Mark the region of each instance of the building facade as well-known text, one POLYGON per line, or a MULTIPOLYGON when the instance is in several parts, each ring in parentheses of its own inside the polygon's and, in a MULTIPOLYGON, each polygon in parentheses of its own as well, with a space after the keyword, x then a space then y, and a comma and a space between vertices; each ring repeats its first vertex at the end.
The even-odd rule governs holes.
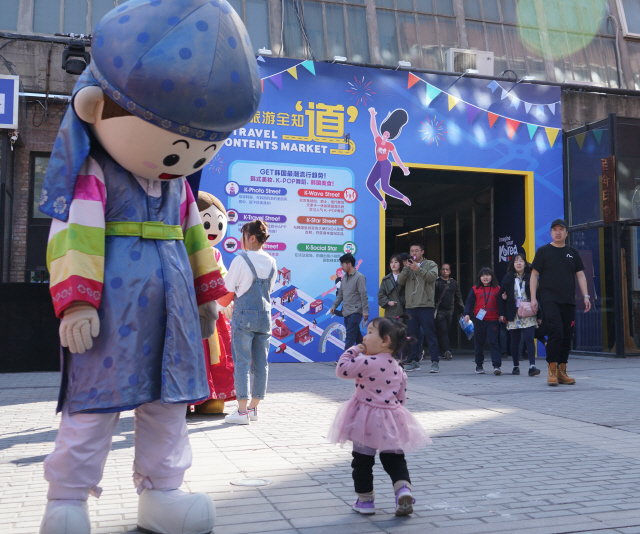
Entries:
MULTIPOLYGON (((281 0, 229 0, 247 26, 256 54, 268 60, 278 58, 302 61, 343 63, 364 68, 395 69, 399 68, 455 81, 467 67, 477 71, 472 52, 490 52, 493 60, 489 70, 482 69, 488 84, 492 79, 501 84, 527 84, 531 81, 562 84, 559 107, 546 109, 546 114, 559 112, 564 133, 592 122, 607 119, 612 112, 619 117, 640 118, 640 10, 636 0, 447 0, 363 0, 343 1, 281 0), (450 49, 464 50, 462 63, 456 64, 450 49)), ((17 130, 0 130, 0 251, 0 280, 5 283, 46 282, 45 252, 49 221, 37 208, 38 194, 55 136, 77 77, 62 68, 64 50, 74 37, 91 52, 89 40, 85 39, 105 13, 123 2, 119 0, 4 0, 0 16, 0 75, 20 76, 20 118, 17 130)), ((610 352, 615 344, 610 334, 577 348, 593 352, 610 352)), ((469 225, 481 225, 484 209, 478 206, 469 225)), ((443 235, 435 246, 442 260, 446 257, 443 235)), ((635 310, 635 296, 629 293, 628 314, 635 310)), ((571 212, 577 205, 566 204, 566 216, 576 221, 571 212)), ((473 263, 494 260, 491 254, 474 259, 473 263)), ((490 240, 497 236, 477 235, 477 241, 490 240)), ((536 237, 544 230, 533 220, 536 237)), ((560 194, 566 199, 569 178, 560 194)), ((574 138, 560 134, 563 144, 574 138)), ((421 236, 434 243, 426 229, 421 236)), ((535 199, 543 202, 542 188, 535 199)), ((453 226, 463 224, 454 217, 453 226)))

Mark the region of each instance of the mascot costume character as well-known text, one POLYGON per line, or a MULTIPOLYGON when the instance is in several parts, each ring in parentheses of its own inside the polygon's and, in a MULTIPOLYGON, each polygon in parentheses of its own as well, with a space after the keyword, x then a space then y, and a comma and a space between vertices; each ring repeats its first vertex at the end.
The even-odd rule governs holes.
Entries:
MULTIPOLYGON (((205 357, 205 365, 207 369, 210 392, 210 398, 195 406, 195 413, 206 414, 223 413, 225 402, 235 400, 235 390, 233 374, 234 369, 231 351, 231 332, 228 319, 232 318, 233 301, 227 308, 221 308, 214 335, 203 341, 205 357)), ((213 251, 223 277, 227 274, 220 251, 214 246, 221 242, 226 234, 228 219, 226 209, 219 199, 207 192, 200 191, 198 195, 197 204, 209 244, 213 247, 213 251)))
POLYGON ((62 380, 57 411, 62 413, 54 450, 44 462, 45 478, 49 481, 48 499, 40 534, 89 534, 90 528, 87 501, 90 494, 96 497, 120 411, 135 410, 133 479, 139 495, 137 525, 143 531, 164 534, 202 534, 211 532, 216 514, 212 500, 205 494, 190 494, 179 490, 192 458, 185 418, 185 407, 209 397, 202 340, 211 336, 218 315, 215 300, 228 292, 201 223, 195 199, 185 179, 211 160, 231 133, 248 122, 260 104, 261 90, 257 65, 245 26, 226 0, 131 0, 110 11, 95 28, 92 44, 93 59, 78 81, 55 143, 40 198, 40 210, 53 218, 47 252, 55 312, 61 320, 62 380))

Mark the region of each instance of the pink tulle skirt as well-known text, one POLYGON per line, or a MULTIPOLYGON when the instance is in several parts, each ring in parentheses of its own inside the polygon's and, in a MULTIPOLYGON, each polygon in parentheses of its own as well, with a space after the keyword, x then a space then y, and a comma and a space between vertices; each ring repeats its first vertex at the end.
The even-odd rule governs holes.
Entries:
POLYGON ((404 406, 389 408, 378 407, 361 401, 354 396, 350 400, 341 405, 336 415, 329 432, 328 438, 331 443, 338 443, 342 445, 348 440, 380 451, 391 450, 401 450, 405 452, 412 452, 432 441, 419 423, 404 406))

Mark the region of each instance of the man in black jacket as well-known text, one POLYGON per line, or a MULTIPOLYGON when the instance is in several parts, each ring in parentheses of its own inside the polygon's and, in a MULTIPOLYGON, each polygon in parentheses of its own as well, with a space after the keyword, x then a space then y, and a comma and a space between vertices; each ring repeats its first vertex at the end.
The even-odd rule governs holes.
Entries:
POLYGON ((451 278, 451 266, 447 263, 443 263, 441 267, 441 275, 437 279, 435 283, 435 311, 436 315, 435 320, 438 339, 438 344, 443 353, 444 360, 452 360, 452 355, 450 346, 449 333, 454 309, 461 313, 464 311, 464 305, 458 283, 455 279, 451 278))

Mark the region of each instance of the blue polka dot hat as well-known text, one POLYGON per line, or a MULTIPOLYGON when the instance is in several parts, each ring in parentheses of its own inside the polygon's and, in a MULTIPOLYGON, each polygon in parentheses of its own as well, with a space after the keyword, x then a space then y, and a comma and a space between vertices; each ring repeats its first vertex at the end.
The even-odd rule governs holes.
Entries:
POLYGON ((257 64, 247 32, 242 21, 226 0, 131 0, 109 12, 96 27, 92 43, 93 60, 90 65, 91 72, 104 91, 115 101, 135 115, 173 132, 196 139, 222 140, 249 121, 260 104, 261 90, 257 64))
MULTIPOLYGON (((132 0, 108 12, 96 27, 92 44, 92 62, 79 78, 74 89, 74 95, 83 87, 99 85, 109 97, 138 117, 162 128, 189 138, 218 141, 226 139, 234 130, 246 124, 258 109, 262 93, 257 64, 247 32, 241 20, 226 0, 132 0)), ((91 134, 88 125, 77 116, 70 105, 61 124, 49 162, 40 197, 40 212, 66 222, 78 172, 90 151, 91 134)))

